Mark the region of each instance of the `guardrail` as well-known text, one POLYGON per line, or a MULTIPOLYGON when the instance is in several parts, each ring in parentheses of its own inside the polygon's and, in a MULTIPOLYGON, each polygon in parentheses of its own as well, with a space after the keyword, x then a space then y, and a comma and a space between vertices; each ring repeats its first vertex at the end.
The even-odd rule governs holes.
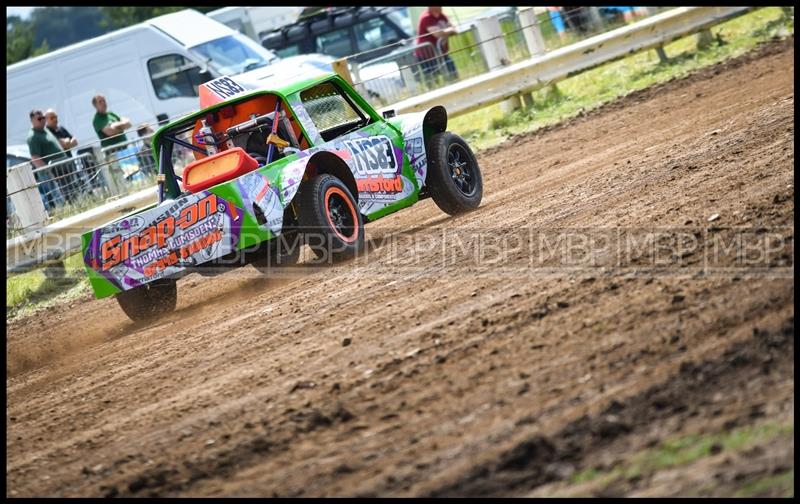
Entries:
POLYGON ((47 261, 56 261, 73 252, 80 250, 82 233, 137 210, 156 204, 158 199, 156 187, 151 187, 75 216, 64 219, 7 241, 7 274, 19 273, 47 261))
MULTIPOLYGON (((576 73, 641 50, 660 47, 674 40, 700 31, 747 11, 751 7, 689 7, 673 9, 631 24, 543 54, 535 33, 525 37, 532 46, 534 56, 526 60, 396 103, 380 110, 394 110, 398 113, 421 111, 436 105, 444 105, 451 117, 497 103, 552 83, 576 73)), ((7 241, 7 273, 13 273, 49 260, 56 260, 80 249, 80 234, 121 216, 156 203, 156 188, 151 188, 7 241)))

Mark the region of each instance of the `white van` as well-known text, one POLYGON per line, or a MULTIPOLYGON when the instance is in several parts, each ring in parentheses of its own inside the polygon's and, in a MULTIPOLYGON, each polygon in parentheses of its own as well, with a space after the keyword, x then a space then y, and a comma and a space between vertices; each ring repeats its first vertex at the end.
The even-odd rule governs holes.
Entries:
POLYGON ((59 124, 67 129, 79 140, 79 149, 97 143, 99 139, 91 124, 95 111, 90 100, 98 92, 106 96, 109 110, 129 118, 134 128, 141 122, 157 123, 198 109, 198 85, 221 75, 240 75, 248 80, 265 78, 280 72, 331 71, 328 62, 321 63, 311 58, 293 61, 280 59, 271 52, 242 34, 194 10, 186 10, 163 16, 11 65, 7 67, 7 145, 25 144, 30 127, 29 112, 33 109, 55 108, 59 115, 59 124))

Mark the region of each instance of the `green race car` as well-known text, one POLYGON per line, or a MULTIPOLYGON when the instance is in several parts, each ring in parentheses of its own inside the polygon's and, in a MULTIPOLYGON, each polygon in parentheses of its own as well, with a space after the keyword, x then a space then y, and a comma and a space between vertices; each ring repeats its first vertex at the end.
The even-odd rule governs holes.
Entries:
POLYGON ((482 198, 482 181, 479 166, 469 146, 459 136, 446 131, 447 113, 440 105, 424 112, 382 117, 342 78, 330 73, 310 78, 280 79, 281 86, 259 83, 249 86, 225 76, 199 86, 200 110, 163 126, 153 136, 152 147, 158 168, 159 204, 126 216, 82 236, 83 257, 96 298, 115 295, 122 309, 132 320, 145 320, 174 310, 177 298, 176 280, 189 272, 211 270, 213 265, 250 263, 267 268, 294 264, 301 246, 310 246, 319 261, 333 261, 357 255, 365 243, 364 225, 430 196, 442 210, 452 215, 477 208, 482 198))

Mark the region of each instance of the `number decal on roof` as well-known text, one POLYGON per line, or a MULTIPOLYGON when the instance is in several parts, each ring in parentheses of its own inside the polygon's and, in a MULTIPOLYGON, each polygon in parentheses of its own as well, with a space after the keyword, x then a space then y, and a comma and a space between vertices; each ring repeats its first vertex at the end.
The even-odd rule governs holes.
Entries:
POLYGON ((225 99, 245 91, 245 89, 231 78, 227 76, 221 77, 203 84, 206 87, 220 98, 225 99))

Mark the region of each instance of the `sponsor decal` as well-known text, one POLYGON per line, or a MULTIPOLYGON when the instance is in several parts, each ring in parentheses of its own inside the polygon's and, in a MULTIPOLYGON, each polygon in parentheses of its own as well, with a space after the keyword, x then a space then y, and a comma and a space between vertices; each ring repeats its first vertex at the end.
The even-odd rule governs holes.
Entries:
POLYGON ((268 178, 260 172, 256 171, 247 174, 237 179, 237 183, 244 202, 249 209, 254 205, 260 209, 266 220, 265 226, 275 235, 279 235, 282 229, 283 213, 284 209, 281 203, 279 193, 277 188, 270 185, 268 178))
POLYGON ((354 158, 353 164, 355 178, 373 176, 387 176, 392 178, 400 172, 400 165, 396 157, 391 140, 384 135, 342 140, 342 143, 354 158))
POLYGON ((231 78, 227 76, 224 76, 202 84, 209 90, 221 99, 225 99, 245 91, 244 87, 237 83, 231 78))
POLYGON ((405 150, 419 187, 421 188, 425 185, 425 181, 427 173, 427 161, 424 143, 422 120, 424 116, 423 112, 412 116, 403 121, 402 125, 402 129, 405 145, 405 150))
POLYGON ((97 230, 95 230, 91 245, 85 257, 86 264, 104 276, 116 286, 124 290, 179 272, 187 266, 200 264, 234 251, 239 238, 241 222, 239 218, 240 209, 214 194, 205 192, 189 195, 97 230))

